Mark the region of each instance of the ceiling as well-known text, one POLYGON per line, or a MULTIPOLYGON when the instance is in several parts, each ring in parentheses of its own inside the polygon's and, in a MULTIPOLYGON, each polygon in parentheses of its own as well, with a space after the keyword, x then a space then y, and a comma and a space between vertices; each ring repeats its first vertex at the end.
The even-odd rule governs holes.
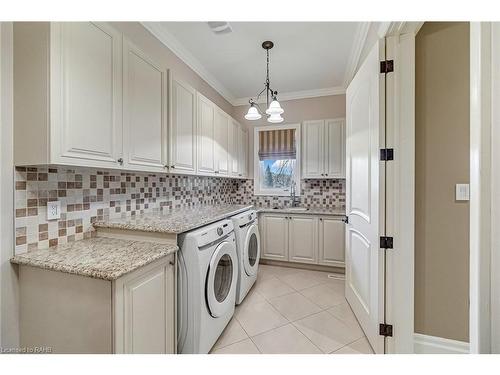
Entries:
POLYGON ((274 48, 270 50, 270 73, 271 87, 279 92, 278 96, 281 100, 343 93, 347 82, 352 78, 369 27, 369 23, 351 22, 229 22, 233 32, 225 34, 214 34, 206 22, 148 22, 143 24, 147 28, 233 105, 247 104, 248 97, 255 97, 264 87, 266 68, 266 54, 261 45, 264 40, 274 41, 274 48))

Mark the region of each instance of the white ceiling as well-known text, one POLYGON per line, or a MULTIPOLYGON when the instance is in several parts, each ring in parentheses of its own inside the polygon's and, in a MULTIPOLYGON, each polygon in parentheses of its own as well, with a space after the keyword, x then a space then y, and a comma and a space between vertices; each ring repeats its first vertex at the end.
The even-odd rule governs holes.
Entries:
POLYGON ((352 76, 355 67, 369 27, 368 23, 348 22, 230 22, 232 33, 218 35, 212 32, 206 22, 149 22, 144 24, 147 28, 228 100, 234 105, 245 104, 247 100, 260 92, 264 86, 266 67, 266 55, 260 44, 266 40, 272 40, 275 44, 270 53, 270 77, 272 89, 278 90, 280 99, 288 99, 341 93, 352 76))

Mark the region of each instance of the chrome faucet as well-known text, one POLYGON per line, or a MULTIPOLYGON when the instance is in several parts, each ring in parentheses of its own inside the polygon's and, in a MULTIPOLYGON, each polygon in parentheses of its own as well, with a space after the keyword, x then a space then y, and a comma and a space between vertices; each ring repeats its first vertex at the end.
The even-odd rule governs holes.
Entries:
POLYGON ((291 206, 293 207, 297 207, 299 203, 300 202, 296 199, 298 198, 296 195, 296 182, 294 181, 292 181, 290 187, 290 194, 291 206))

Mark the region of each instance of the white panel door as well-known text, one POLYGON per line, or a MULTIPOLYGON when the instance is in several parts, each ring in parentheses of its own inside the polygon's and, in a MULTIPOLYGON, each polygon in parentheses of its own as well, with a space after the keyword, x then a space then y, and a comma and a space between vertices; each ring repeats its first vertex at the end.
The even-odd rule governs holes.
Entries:
POLYGON ((316 121, 305 121, 303 124, 303 154, 302 158, 303 174, 302 178, 320 178, 324 177, 325 171, 325 139, 324 128, 325 121, 321 120, 316 121))
POLYGON ((284 261, 288 261, 288 220, 286 216, 269 214, 266 214, 262 216, 260 227, 263 238, 263 242, 262 257, 268 259, 272 259, 284 261))
POLYGON ((238 167, 239 151, 238 146, 239 124, 235 120, 231 119, 229 126, 228 133, 229 164, 230 168, 229 173, 232 176, 238 176, 238 167))
POLYGON ((385 96, 383 80, 385 79, 379 71, 380 62, 383 58, 383 41, 375 45, 347 89, 346 98, 347 125, 346 134, 346 158, 347 162, 346 189, 346 209, 349 220, 346 237, 346 297, 375 352, 384 353, 384 337, 379 335, 379 324, 384 322, 384 250, 379 248, 379 238, 383 226, 384 200, 384 175, 383 164, 379 160, 379 150, 385 144, 384 123, 384 104, 385 96))
POLYGON ((131 43, 124 39, 123 70, 123 98, 124 104, 123 108, 124 134, 124 153, 128 167, 150 170, 164 170, 167 163, 167 85, 167 71, 143 53, 131 43))
POLYGON ((289 261, 304 263, 318 263, 318 217, 296 215, 289 217, 289 229, 288 227, 289 235, 289 261))
POLYGON ((74 158, 90 160, 96 163, 84 163, 90 165, 115 167, 121 164, 122 142, 122 84, 121 57, 122 35, 104 23, 79 22, 51 24, 51 130, 56 141, 52 148, 51 159, 56 161, 68 158, 74 158))
POLYGON ((216 158, 215 163, 215 173, 222 175, 227 175, 229 171, 228 156, 228 130, 230 123, 230 119, 228 115, 220 109, 216 109, 215 114, 215 154, 216 158))
POLYGON ((198 92, 197 97, 198 109, 197 113, 198 121, 198 171, 201 173, 207 173, 212 174, 216 171, 215 158, 215 144, 214 140, 215 126, 214 122, 215 112, 215 108, 212 102, 200 94, 198 92))
POLYGON ((319 264, 334 266, 343 266, 345 258, 345 225, 343 221, 337 218, 334 219, 326 217, 319 217, 319 264))
POLYGON ((196 110, 196 90, 184 82, 180 81, 173 73, 170 77, 171 90, 170 91, 171 100, 170 109, 171 116, 170 125, 170 172, 175 173, 192 174, 196 173, 197 137, 196 110))
POLYGON ((345 178, 345 121, 342 119, 336 119, 334 120, 325 120, 325 177, 328 178, 345 178))

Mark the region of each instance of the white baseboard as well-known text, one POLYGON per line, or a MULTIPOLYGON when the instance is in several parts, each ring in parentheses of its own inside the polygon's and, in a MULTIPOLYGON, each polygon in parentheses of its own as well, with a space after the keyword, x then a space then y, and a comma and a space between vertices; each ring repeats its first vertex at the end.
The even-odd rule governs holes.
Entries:
POLYGON ((455 340, 432 336, 415 333, 414 336, 414 353, 419 354, 469 354, 470 351, 468 342, 464 342, 455 340))

